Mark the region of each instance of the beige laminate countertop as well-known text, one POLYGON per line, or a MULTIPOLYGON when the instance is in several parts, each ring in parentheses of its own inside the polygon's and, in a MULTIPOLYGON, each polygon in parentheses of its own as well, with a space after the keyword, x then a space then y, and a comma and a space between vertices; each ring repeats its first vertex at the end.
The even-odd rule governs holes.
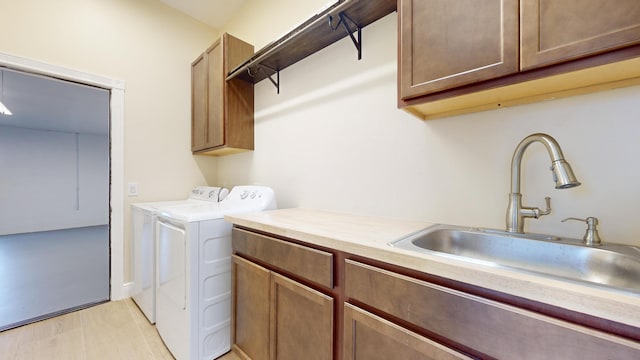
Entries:
POLYGON ((228 215, 224 218, 233 224, 361 256, 486 288, 615 321, 640 328, 640 295, 629 294, 523 273, 485 266, 429 254, 399 249, 388 245, 390 241, 400 239, 434 224, 428 222, 406 221, 394 219, 336 213, 307 209, 293 208, 238 215, 228 215))

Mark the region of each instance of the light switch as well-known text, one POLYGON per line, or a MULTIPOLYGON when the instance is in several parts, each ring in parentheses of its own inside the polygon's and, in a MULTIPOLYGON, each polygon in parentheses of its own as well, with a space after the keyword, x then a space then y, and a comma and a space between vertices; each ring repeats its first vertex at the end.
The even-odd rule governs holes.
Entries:
POLYGON ((128 196, 138 196, 138 183, 134 182, 130 183, 128 183, 128 196))

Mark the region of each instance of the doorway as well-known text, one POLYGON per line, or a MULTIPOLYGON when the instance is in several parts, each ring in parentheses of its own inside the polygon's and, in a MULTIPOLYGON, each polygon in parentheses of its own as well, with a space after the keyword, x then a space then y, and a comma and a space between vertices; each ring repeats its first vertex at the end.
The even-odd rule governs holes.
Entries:
POLYGON ((12 113, 0 115, 0 321, 1 330, 109 300, 109 251, 109 188, 109 138, 110 90, 7 68, 0 68, 1 100, 12 113))
POLYGON ((111 211, 110 226, 110 294, 111 300, 120 300, 130 297, 131 282, 125 282, 124 273, 124 218, 125 208, 124 195, 125 191, 124 168, 124 125, 125 85, 124 81, 110 78, 22 57, 0 52, 0 67, 9 68, 71 81, 88 85, 92 85, 110 90, 110 151, 111 169, 110 180, 110 207, 111 211))

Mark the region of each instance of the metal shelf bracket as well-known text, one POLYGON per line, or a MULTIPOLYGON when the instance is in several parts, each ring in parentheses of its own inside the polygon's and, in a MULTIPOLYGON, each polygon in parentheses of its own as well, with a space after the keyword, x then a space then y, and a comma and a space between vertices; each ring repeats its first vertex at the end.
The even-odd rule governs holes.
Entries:
MULTIPOLYGON (((276 88, 277 92, 278 95, 280 91, 280 83, 279 70, 274 69, 262 64, 258 64, 257 67, 257 71, 259 71, 263 73, 270 81, 276 88), (271 72, 272 73, 268 74, 264 71, 265 68, 271 72), (275 74, 276 76, 276 80, 274 80, 272 76, 275 74)), ((255 77, 256 73, 251 71, 251 68, 247 68, 247 72, 251 77, 255 77)))
MULTIPOLYGON (((339 21, 334 25, 334 16, 328 14, 329 25, 332 31, 336 31, 342 25, 356 47, 358 54, 358 60, 361 60, 362 56, 362 38, 361 33, 362 27, 360 26, 343 11, 342 11, 338 13, 339 21), (357 38, 353 35, 357 30, 357 38)), ((247 72, 250 77, 261 76, 257 74, 259 72, 265 77, 269 79, 271 83, 275 86, 278 94, 280 93, 280 82, 279 69, 275 69, 260 63, 259 63, 254 66, 247 67, 247 72), (275 81, 273 76, 275 73, 275 81)))
POLYGON ((362 56, 362 52, 361 27, 353 20, 347 15, 343 12, 339 12, 338 16, 339 20, 335 27, 333 25, 333 16, 328 14, 329 24, 330 28, 334 31, 338 29, 340 26, 342 24, 350 37, 356 48, 358 53, 358 60, 361 60, 362 56), (357 39, 354 37, 353 32, 350 27, 347 23, 347 20, 354 25, 357 31, 357 39))

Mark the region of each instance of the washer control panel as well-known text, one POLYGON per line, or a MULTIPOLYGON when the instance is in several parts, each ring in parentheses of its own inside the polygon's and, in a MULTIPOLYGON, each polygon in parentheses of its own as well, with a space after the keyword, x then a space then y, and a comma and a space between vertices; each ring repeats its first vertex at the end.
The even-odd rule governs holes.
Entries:
POLYGON ((244 200, 245 199, 250 198, 248 199, 253 199, 257 197, 259 198, 262 197, 262 196, 259 191, 243 190, 243 191, 240 195, 240 199, 244 200))
POLYGON ((205 201, 218 202, 224 199, 229 193, 228 189, 224 188, 208 186, 196 186, 191 192, 189 198, 199 200, 205 201))
POLYGON ((275 209, 275 196, 272 189, 264 186, 251 185, 249 186, 237 186, 233 188, 227 197, 222 203, 223 205, 238 209, 243 208, 255 208, 259 210, 275 209))

